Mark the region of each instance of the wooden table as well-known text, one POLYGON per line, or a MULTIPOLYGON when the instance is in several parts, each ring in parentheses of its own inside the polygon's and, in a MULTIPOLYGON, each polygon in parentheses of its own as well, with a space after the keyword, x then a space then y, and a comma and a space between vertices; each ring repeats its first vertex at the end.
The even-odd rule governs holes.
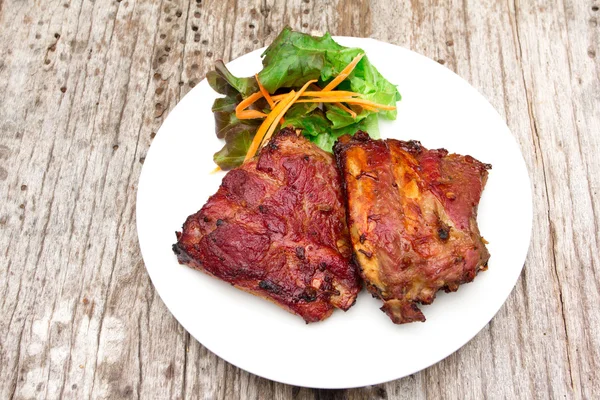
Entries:
POLYGON ((284 0, 0 0, 0 311, 0 398, 147 398, 264 399, 585 398, 600 397, 600 123, 599 2, 586 0, 538 1, 348 1, 284 0), (531 245, 525 268, 511 296, 495 318, 471 342, 439 364, 401 380, 362 389, 330 391, 299 388, 271 382, 238 369, 207 351, 178 324, 158 297, 148 277, 138 247, 135 223, 135 200, 138 178, 148 149, 165 116, 219 58, 229 60, 269 43, 286 23, 301 31, 377 38, 415 50, 445 65, 479 89, 503 116, 520 145, 531 175, 535 211, 531 245))

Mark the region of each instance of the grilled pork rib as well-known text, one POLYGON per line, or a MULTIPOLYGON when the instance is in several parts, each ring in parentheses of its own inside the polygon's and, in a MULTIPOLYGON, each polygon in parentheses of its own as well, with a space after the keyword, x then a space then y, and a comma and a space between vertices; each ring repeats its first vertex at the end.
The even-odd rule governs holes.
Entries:
POLYGON ((197 213, 188 217, 173 249, 180 263, 205 272, 232 284, 241 289, 267 299, 311 322, 323 320, 331 314, 334 307, 346 310, 352 306, 361 287, 357 269, 352 259, 352 252, 346 222, 346 214, 339 175, 333 157, 302 137, 298 137, 293 129, 284 129, 272 139, 256 158, 227 173, 219 189, 197 213))
POLYGON ((478 229, 476 218, 477 206, 491 166, 480 162, 469 156, 450 154, 445 150, 428 150, 415 141, 406 142, 395 140, 373 140, 363 131, 352 137, 342 136, 336 144, 334 150, 347 192, 348 222, 353 246, 363 277, 370 292, 384 301, 382 309, 396 324, 426 320, 416 304, 431 304, 438 290, 456 291, 459 285, 473 280, 478 271, 487 269, 489 255, 478 229))

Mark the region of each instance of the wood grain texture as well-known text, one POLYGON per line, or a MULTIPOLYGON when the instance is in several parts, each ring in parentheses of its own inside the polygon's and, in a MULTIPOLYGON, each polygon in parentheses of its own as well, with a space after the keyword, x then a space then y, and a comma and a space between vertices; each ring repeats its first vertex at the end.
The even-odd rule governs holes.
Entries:
POLYGON ((136 398, 275 399, 600 398, 600 237, 600 88, 599 39, 600 3, 587 0, 559 0, 551 4, 542 0, 434 0, 405 2, 286 0, 0 0, 0 313, 0 398, 136 398), (229 60, 269 43, 285 24, 306 32, 372 37, 410 48, 442 63, 480 90, 506 120, 521 147, 530 172, 534 197, 534 229, 527 263, 517 286, 497 316, 467 345, 437 365, 401 380, 362 389, 327 391, 280 385, 240 370, 207 351, 178 324, 155 293, 142 262, 135 229, 135 195, 144 157, 159 126, 172 108, 201 79, 217 58, 229 60))

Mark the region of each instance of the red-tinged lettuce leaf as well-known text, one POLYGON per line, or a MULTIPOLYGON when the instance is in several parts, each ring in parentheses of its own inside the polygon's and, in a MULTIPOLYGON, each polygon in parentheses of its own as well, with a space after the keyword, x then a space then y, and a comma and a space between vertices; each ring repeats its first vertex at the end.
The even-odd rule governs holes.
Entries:
MULTIPOLYGON (((248 149, 258 127, 262 121, 257 119, 241 120, 237 118, 235 110, 238 104, 246 97, 258 90, 258 86, 254 77, 248 78, 238 78, 232 75, 225 66, 223 62, 219 60, 215 65, 215 70, 208 73, 207 78, 210 86, 219 93, 226 95, 226 97, 215 99, 212 108, 215 120, 215 132, 217 137, 226 141, 223 148, 215 154, 213 158, 216 164, 223 170, 229 170, 242 164, 248 149)), ((264 107, 267 103, 263 101, 255 103, 252 108, 264 107)))
POLYGON ((215 125, 216 133, 217 137, 221 139, 226 138, 230 131, 236 132, 240 132, 242 130, 249 130, 256 131, 262 121, 263 120, 241 120, 237 119, 235 112, 231 113, 221 112, 215 112, 215 125))
POLYGON ((255 77, 239 78, 234 76, 226 67, 222 60, 217 60, 215 63, 215 70, 207 73, 207 81, 212 88, 219 93, 229 96, 240 94, 245 98, 259 90, 255 77))
POLYGON ((234 96, 230 96, 216 99, 215 100, 211 109, 212 112, 234 112, 237 105, 241 100, 241 96, 237 96, 237 92, 234 96))
POLYGON ((222 94, 228 96, 235 96, 240 93, 232 86, 228 83, 226 79, 213 70, 214 71, 209 71, 206 75, 207 80, 212 89, 216 91, 217 93, 222 94))
POLYGON ((213 159, 216 164, 223 170, 230 170, 242 164, 245 158, 256 131, 256 127, 253 130, 247 129, 239 124, 235 130, 230 130, 225 138, 225 144, 221 150, 214 154, 213 159))
POLYGON ((239 132, 243 130, 256 130, 262 121, 263 120, 239 120, 236 116, 235 109, 241 98, 238 94, 237 96, 232 97, 217 98, 213 104, 212 110, 214 114, 215 122, 215 132, 217 137, 221 139, 225 138, 230 131, 239 132))

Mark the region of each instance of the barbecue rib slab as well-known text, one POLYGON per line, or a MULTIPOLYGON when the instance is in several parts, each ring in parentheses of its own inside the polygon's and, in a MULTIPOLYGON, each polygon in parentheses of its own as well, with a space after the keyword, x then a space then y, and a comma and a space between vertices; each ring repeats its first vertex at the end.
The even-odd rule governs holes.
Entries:
POLYGON ((310 322, 320 321, 328 317, 335 307, 346 310, 352 306, 361 287, 357 269, 353 261, 340 178, 333 156, 323 151, 302 137, 298 137, 293 129, 284 129, 272 139, 256 158, 227 173, 219 189, 197 213, 188 217, 173 249, 180 263, 205 272, 246 291, 267 299, 310 322))
POLYGON ((456 291, 459 285, 473 280, 478 271, 487 269, 489 255, 478 229, 476 220, 477 206, 491 166, 480 162, 469 156, 450 154, 444 149, 426 150, 418 141, 373 140, 365 132, 358 132, 354 137, 342 136, 333 148, 347 193, 348 221, 354 251, 368 290, 384 302, 382 309, 396 324, 426 320, 416 304, 431 304, 438 290, 456 291))

